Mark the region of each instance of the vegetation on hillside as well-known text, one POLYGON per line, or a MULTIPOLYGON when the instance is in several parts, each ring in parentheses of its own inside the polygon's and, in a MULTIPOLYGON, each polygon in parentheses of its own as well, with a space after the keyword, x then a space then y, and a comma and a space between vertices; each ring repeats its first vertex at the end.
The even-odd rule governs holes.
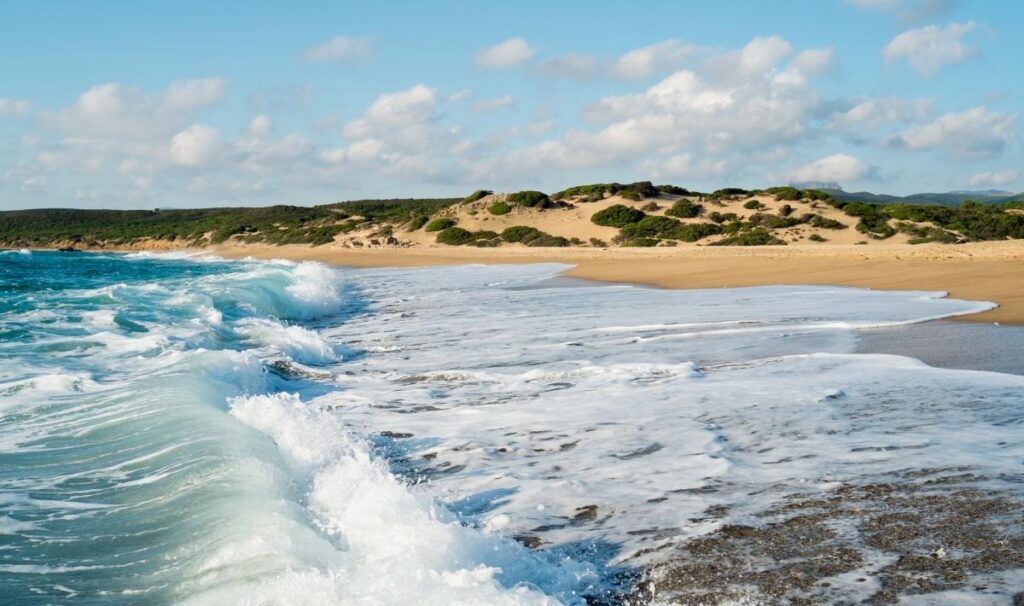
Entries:
MULTIPOLYGON (((780 232, 803 225, 816 229, 841 230, 852 226, 869 238, 884 239, 903 232, 911 243, 935 242, 952 243, 980 240, 1024 239, 1024 201, 965 202, 956 206, 894 203, 878 204, 841 198, 828 191, 779 187, 756 190, 725 188, 705 195, 678 187, 639 182, 630 184, 604 183, 571 187, 550 197, 540 191, 527 190, 491 199, 485 209, 489 215, 506 215, 516 208, 539 209, 571 206, 570 202, 596 201, 612 195, 635 200, 660 198, 640 205, 614 204, 593 214, 592 223, 620 229, 614 243, 627 246, 673 245, 721 235, 719 245, 761 245, 782 243, 780 232), (821 215, 824 204, 835 208, 854 220, 848 223, 821 215), (721 207, 731 201, 755 212, 746 218, 721 207), (784 202, 776 212, 753 196, 784 202), (705 216, 706 222, 685 221, 705 216)), ((457 229, 457 220, 446 210, 460 202, 477 202, 493 194, 481 189, 464 199, 397 199, 352 201, 313 207, 281 205, 261 208, 226 208, 122 211, 53 209, 0 212, 0 245, 12 247, 43 247, 68 244, 81 247, 128 246, 143 240, 167 240, 179 245, 200 246, 225 242, 322 245, 357 230, 372 243, 396 243, 395 236, 422 229, 438 233, 437 242, 456 245, 496 246, 509 241, 534 246, 583 245, 581 241, 551 235, 530 226, 515 226, 500 234, 457 229)))

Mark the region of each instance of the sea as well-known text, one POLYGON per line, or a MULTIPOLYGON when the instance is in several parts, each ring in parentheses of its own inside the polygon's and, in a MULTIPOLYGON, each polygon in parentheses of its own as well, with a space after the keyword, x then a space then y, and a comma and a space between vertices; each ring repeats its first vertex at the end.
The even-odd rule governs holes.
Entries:
MULTIPOLYGON (((680 555, 675 546, 731 524, 749 522, 777 505, 851 485, 872 485, 909 472, 971 474, 974 489, 1019 492, 1024 458, 1024 376, 1010 372, 948 368, 862 346, 870 334, 991 309, 992 303, 948 299, 943 293, 800 286, 675 291, 562 280, 560 264, 361 269, 282 261, 230 260, 195 254, 111 254, 14 250, 0 253, 0 604, 122 605, 629 604, 672 602, 651 573, 680 555)), ((1008 603, 1017 571, 993 569, 969 603, 1008 603)), ((874 586, 880 561, 867 558, 861 569, 829 585, 845 599, 874 586)), ((963 603, 961 593, 935 590, 926 603, 963 603)), ((965 346, 963 335, 929 345, 954 351, 965 346)))

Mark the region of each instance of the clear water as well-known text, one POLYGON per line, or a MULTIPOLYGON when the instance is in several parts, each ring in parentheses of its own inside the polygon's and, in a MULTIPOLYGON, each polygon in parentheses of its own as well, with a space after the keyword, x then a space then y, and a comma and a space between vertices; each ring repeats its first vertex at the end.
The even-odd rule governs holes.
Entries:
POLYGON ((903 324, 986 309, 989 304, 943 299, 936 293, 786 287, 705 291, 657 291, 625 287, 536 288, 562 269, 552 265, 341 271, 316 264, 241 262, 145 255, 101 255, 0 252, 0 603, 11 604, 575 604, 614 599, 617 582, 657 557, 649 548, 713 529, 699 514, 716 503, 754 512, 782 496, 915 467, 972 466, 1004 480, 1020 472, 1024 377, 935 369, 909 358, 855 354, 858 328, 903 324), (512 537, 540 540, 541 549, 527 549, 512 537))

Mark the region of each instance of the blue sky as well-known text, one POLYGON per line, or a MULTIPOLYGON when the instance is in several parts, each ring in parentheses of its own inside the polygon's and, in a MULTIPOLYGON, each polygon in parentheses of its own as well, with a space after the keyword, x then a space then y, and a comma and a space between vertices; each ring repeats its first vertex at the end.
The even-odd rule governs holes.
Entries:
POLYGON ((102 2, 8 1, 0 27, 0 208, 71 206, 137 208, 288 203, 311 204, 370 197, 461 196, 477 188, 554 190, 582 182, 650 180, 698 189, 835 181, 847 189, 903 193, 972 189, 1024 190, 1019 114, 1024 102, 1018 59, 1024 56, 1024 5, 1008 1, 890 0, 603 2, 557 2, 102 2))

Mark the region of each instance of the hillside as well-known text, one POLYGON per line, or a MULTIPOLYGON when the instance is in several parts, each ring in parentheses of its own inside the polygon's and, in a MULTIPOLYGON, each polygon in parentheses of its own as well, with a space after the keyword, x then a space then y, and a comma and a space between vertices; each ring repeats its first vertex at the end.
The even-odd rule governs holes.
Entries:
POLYGON ((354 249, 462 246, 495 247, 571 247, 778 246, 802 242, 814 246, 943 243, 1024 238, 1024 201, 967 202, 957 205, 871 204, 839 198, 828 192, 781 187, 753 191, 731 188, 705 193, 641 182, 632 184, 596 184, 579 186, 549 195, 534 190, 511 193, 476 192, 464 199, 363 200, 313 207, 288 206, 144 211, 37 210, 0 213, 0 245, 11 247, 124 249, 201 247, 227 243, 235 246, 296 244, 354 249))
POLYGON ((957 206, 966 201, 971 201, 988 204, 1000 204, 1024 199, 1024 194, 989 191, 965 191, 938 193, 922 193, 900 196, 873 193, 864 191, 860 192, 848 192, 837 189, 823 189, 823 191, 840 200, 847 202, 858 202, 887 205, 895 204, 957 206))

